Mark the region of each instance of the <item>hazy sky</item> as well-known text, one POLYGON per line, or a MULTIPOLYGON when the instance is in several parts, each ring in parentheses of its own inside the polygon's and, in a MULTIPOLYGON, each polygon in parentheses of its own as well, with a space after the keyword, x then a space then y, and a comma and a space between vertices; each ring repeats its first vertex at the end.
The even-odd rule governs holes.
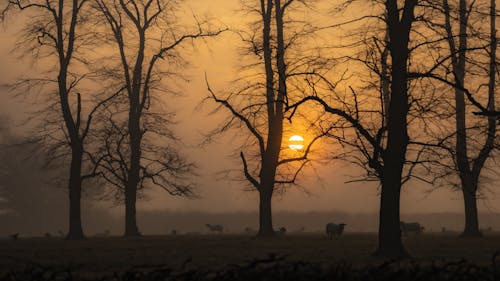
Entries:
MULTIPOLYGON (((140 203, 140 208, 152 209, 193 210, 220 212, 224 211, 257 210, 258 204, 256 192, 243 191, 243 187, 237 182, 216 180, 217 172, 234 166, 241 167, 240 162, 229 157, 236 146, 228 137, 222 138, 217 142, 202 149, 193 147, 202 140, 201 133, 206 132, 218 123, 218 117, 207 115, 214 103, 207 103, 201 111, 195 108, 207 94, 204 79, 205 70, 215 89, 225 90, 233 78, 231 75, 238 65, 237 48, 241 46, 234 35, 226 34, 217 40, 211 42, 209 50, 205 45, 200 44, 196 53, 192 55, 191 81, 185 85, 184 96, 174 98, 170 108, 177 111, 177 133, 189 147, 186 152, 199 166, 200 177, 198 190, 203 199, 198 200, 189 200, 171 197, 159 190, 150 192, 151 200, 140 203)), ((359 173, 346 163, 334 163, 329 166, 321 167, 318 172, 322 179, 321 183, 311 177, 303 186, 310 194, 298 189, 291 189, 283 196, 276 196, 274 203, 274 210, 308 211, 313 210, 341 210, 353 212, 378 212, 378 200, 376 184, 344 184, 350 177, 359 173)), ((404 188, 402 196, 402 213, 451 211, 462 212, 462 194, 444 189, 427 194, 432 187, 409 185, 404 188)), ((20 23, 13 20, 0 31, 0 83, 8 82, 21 74, 26 67, 30 67, 29 62, 19 61, 8 52, 13 48, 14 36, 20 23)), ((230 26, 237 24, 237 19, 233 15, 238 6, 239 0, 219 0, 215 1, 191 0, 191 5, 196 14, 205 14, 216 18, 230 26)), ((0 103, 0 110, 18 121, 24 116, 29 107, 21 102, 12 103, 12 97, 1 88, 0 103)), ((489 209, 481 202, 481 209, 499 212, 500 195, 490 194, 489 209)))

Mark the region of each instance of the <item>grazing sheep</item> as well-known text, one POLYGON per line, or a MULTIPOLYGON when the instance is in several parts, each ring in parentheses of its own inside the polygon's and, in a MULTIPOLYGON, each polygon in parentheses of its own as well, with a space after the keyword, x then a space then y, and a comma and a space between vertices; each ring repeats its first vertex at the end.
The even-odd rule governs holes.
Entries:
POLYGON ((412 232, 416 234, 420 234, 425 228, 422 226, 417 222, 406 223, 402 221, 400 223, 400 229, 402 233, 402 234, 406 236, 407 234, 412 232))
POLYGON ((9 238, 12 240, 18 240, 19 238, 19 233, 15 233, 10 235, 9 234, 9 238))
POLYGON ((343 233, 344 229, 346 225, 345 223, 336 224, 334 223, 328 223, 326 226, 326 233, 328 237, 330 240, 335 237, 337 240, 343 233))
POLYGON ((218 224, 206 224, 206 226, 210 231, 211 232, 217 232, 222 233, 224 229, 224 227, 222 225, 218 224))
POLYGON ((284 227, 280 227, 279 230, 280 233, 285 234, 287 231, 288 230, 284 227))

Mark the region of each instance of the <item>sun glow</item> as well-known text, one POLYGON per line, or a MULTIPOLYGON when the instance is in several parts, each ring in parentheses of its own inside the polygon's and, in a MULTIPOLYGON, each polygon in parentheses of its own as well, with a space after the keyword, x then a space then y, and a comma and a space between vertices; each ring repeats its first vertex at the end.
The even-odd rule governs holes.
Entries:
POLYGON ((302 137, 298 135, 293 135, 293 136, 289 138, 289 148, 292 150, 297 151, 303 149, 304 147, 303 143, 304 141, 303 137, 302 137))

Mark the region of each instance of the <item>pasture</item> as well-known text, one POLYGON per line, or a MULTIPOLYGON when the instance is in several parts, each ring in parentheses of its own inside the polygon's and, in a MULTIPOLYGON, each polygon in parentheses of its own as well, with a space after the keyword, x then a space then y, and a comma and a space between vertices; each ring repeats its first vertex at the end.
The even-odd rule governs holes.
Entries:
MULTIPOLYGON (((231 264, 241 264, 257 259, 265 258, 272 254, 279 256, 285 256, 287 261, 303 261, 316 264, 326 265, 344 261, 361 266, 383 262, 370 256, 376 245, 377 236, 373 233, 347 233, 338 240, 328 240, 324 234, 314 233, 304 233, 269 239, 260 239, 247 235, 225 234, 203 235, 148 236, 132 239, 116 237, 89 238, 83 241, 66 241, 59 238, 21 238, 15 241, 5 239, 0 241, 0 266, 2 275, 9 271, 23 270, 30 263, 68 268, 84 276, 100 276, 129 270, 133 268, 151 268, 165 266, 172 268, 180 268, 184 264, 186 268, 205 270, 217 270, 231 264)), ((404 238, 405 244, 412 256, 412 261, 425 262, 434 260, 443 261, 454 261, 466 259, 477 264, 490 265, 493 254, 500 249, 500 233, 492 233, 480 239, 468 239, 458 238, 456 234, 426 233, 419 235, 410 235, 404 238)))

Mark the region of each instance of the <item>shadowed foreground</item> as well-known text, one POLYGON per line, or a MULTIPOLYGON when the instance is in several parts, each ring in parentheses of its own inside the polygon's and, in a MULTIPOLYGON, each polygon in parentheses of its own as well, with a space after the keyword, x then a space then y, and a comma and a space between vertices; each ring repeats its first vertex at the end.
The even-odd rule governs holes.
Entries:
POLYGON ((404 238, 413 259, 400 262, 387 262, 369 257, 376 245, 376 236, 372 234, 348 234, 338 240, 329 240, 320 235, 306 234, 272 239, 260 240, 241 235, 194 235, 145 237, 140 239, 106 238, 91 238, 84 241, 66 241, 54 238, 27 238, 14 241, 0 241, 0 279, 5 280, 324 280, 365 280, 370 274, 370 280, 408 280, 409 276, 416 280, 469 280, 475 279, 490 280, 500 280, 500 268, 496 269, 494 255, 500 248, 500 235, 487 236, 483 239, 462 239, 449 235, 429 234, 404 238))

